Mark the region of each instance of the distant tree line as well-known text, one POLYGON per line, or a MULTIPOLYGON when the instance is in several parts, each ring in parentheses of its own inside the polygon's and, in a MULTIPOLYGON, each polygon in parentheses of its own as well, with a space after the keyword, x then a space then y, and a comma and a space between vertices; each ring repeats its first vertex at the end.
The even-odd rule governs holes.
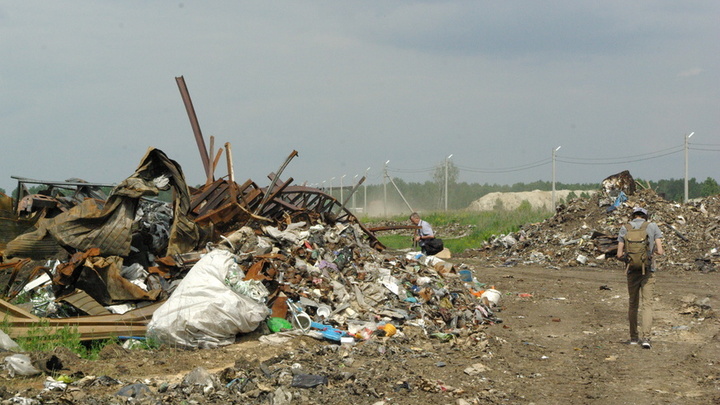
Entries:
MULTIPOLYGON (((684 179, 674 179, 654 181, 647 181, 639 179, 637 181, 645 185, 649 184, 651 188, 664 198, 671 201, 682 202, 684 199, 684 179)), ((691 199, 700 198, 720 194, 720 186, 716 180, 708 176, 704 181, 700 183, 694 178, 688 179, 688 197, 691 199)))

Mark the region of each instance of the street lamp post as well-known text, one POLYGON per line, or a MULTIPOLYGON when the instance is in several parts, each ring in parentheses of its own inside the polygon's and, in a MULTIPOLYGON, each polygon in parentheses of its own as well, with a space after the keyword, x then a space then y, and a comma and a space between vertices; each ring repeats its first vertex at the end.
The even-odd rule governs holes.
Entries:
POLYGON ((445 174, 444 195, 444 210, 447 211, 448 209, 448 167, 449 161, 453 154, 451 154, 446 158, 445 163, 445 174))
POLYGON ((556 147, 558 148, 553 149, 552 154, 552 209, 554 213, 556 209, 556 171, 555 166, 556 156, 556 152, 562 147, 560 146, 556 147))
POLYGON ((692 132, 685 137, 684 146, 685 167, 684 180, 684 202, 687 203, 689 199, 688 176, 689 175, 688 168, 688 153, 689 139, 693 136, 694 132, 692 132))
POLYGON ((346 175, 347 174, 343 174, 340 178, 340 201, 342 205, 344 202, 344 195, 343 180, 346 175))
POLYGON ((331 177, 330 182, 329 180, 330 196, 334 197, 333 194, 333 181, 335 178, 336 177, 331 177))

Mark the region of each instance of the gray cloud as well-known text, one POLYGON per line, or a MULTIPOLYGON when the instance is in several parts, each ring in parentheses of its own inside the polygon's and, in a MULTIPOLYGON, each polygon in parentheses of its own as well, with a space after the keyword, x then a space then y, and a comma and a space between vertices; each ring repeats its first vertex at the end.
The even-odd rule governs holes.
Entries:
MULTIPOLYGON (((216 135, 216 145, 232 142, 238 177, 252 178, 262 184, 267 173, 274 171, 293 148, 301 152, 286 171, 298 181, 318 182, 346 174, 350 177, 372 165, 371 181, 382 181, 378 170, 388 158, 392 168, 408 169, 407 180, 426 181, 431 176, 421 169, 440 163, 448 153, 462 167, 509 167, 548 158, 553 147, 563 145, 560 155, 612 157, 682 145, 684 134, 695 130, 694 142, 715 142, 719 118, 716 74, 720 62, 717 25, 720 3, 710 1, 637 3, 436 1, 339 3, 318 1, 306 2, 84 2, 78 7, 37 1, 0 2, 0 117, 3 121, 4 150, 13 151, 3 160, 0 187, 14 188, 10 175, 57 179, 83 177, 91 181, 116 182, 128 176, 149 145, 162 149, 182 165, 192 185, 204 181, 199 158, 174 77, 185 76, 205 136, 216 135)), ((591 166, 558 164, 558 181, 597 181, 607 174, 627 168, 645 178, 681 177, 683 173, 682 155, 628 165, 591 166)), ((494 182, 549 180, 549 166, 501 175, 461 172, 461 181, 494 182)), ((692 150, 691 175, 701 178, 716 176, 716 154, 692 150)))

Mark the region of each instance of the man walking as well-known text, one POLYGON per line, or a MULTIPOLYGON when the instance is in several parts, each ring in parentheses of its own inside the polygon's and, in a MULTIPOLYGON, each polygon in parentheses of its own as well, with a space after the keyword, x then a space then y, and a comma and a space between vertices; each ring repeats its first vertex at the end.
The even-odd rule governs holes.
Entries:
POLYGON ((663 233, 656 224, 648 221, 648 211, 641 207, 634 207, 631 221, 627 224, 622 226, 619 231, 617 257, 627 262, 626 270, 629 298, 629 307, 628 314, 630 334, 630 344, 641 344, 643 348, 651 349, 650 338, 653 314, 652 305, 656 266, 652 254, 664 255, 664 250, 662 244, 663 233), (640 332, 638 334, 638 311, 641 315, 640 332), (643 243, 639 250, 629 243, 643 243), (635 237, 636 233, 642 237, 638 242, 635 237), (637 232, 632 230, 644 230, 644 232, 637 232), (632 239, 628 234, 632 231, 632 239))

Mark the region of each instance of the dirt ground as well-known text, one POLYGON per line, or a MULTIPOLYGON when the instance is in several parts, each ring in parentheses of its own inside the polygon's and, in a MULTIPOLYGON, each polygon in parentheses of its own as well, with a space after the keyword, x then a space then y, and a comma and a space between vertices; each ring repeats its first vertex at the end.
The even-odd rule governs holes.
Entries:
POLYGON ((111 404, 115 403, 182 404, 256 403, 261 404, 608 404, 720 404, 720 321, 712 310, 719 306, 720 274, 676 270, 660 271, 657 277, 653 347, 649 350, 623 343, 627 340, 627 293, 622 269, 587 268, 555 269, 532 267, 485 267, 477 260, 463 258, 450 261, 470 265, 479 281, 494 286, 503 293, 498 314, 502 322, 448 336, 426 336, 421 327, 405 325, 394 337, 377 337, 348 346, 303 336, 277 346, 258 342, 259 333, 245 336, 238 343, 218 349, 187 351, 169 348, 154 350, 125 350, 118 346, 107 347, 98 361, 80 360, 58 350, 57 355, 63 362, 62 374, 87 377, 62 391, 40 392, 48 374, 30 378, 3 378, 1 393, 6 404, 12 395, 39 399, 44 403, 111 404), (134 383, 142 383, 140 394, 132 399, 115 395, 120 389, 134 383), (189 384, 187 375, 198 366, 210 373, 200 385, 189 384), (328 382, 311 388, 295 387, 319 377, 328 382))

